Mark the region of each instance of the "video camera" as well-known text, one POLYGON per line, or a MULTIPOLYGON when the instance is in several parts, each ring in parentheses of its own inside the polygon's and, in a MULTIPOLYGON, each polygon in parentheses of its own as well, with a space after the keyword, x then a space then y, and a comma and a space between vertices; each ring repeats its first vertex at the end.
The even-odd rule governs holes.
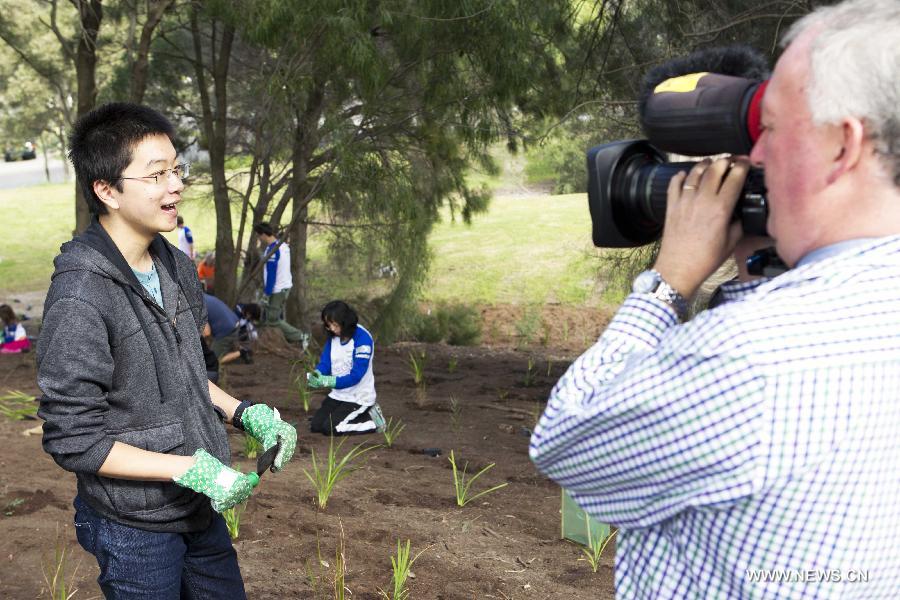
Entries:
MULTIPOLYGON (((642 127, 648 139, 619 141, 591 148, 587 154, 589 207, 593 226, 593 243, 599 247, 618 248, 637 247, 657 240, 661 235, 665 217, 668 183, 676 173, 690 170, 696 162, 667 162, 663 151, 689 156, 706 156, 718 154, 748 154, 760 133, 760 104, 767 82, 768 72, 766 59, 746 46, 707 49, 666 63, 650 71, 644 79, 639 105, 642 127)), ((751 169, 736 206, 734 218, 741 221, 745 234, 765 235, 768 212, 763 174, 760 169, 751 169)))

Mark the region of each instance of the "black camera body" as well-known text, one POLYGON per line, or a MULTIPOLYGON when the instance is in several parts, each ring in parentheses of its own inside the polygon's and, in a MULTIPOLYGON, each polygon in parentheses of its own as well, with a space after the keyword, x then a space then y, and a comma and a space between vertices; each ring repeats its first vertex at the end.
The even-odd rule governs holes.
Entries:
MULTIPOLYGON (((621 248, 642 246, 660 238, 665 218, 668 185, 674 174, 690 170, 696 162, 667 162, 663 151, 688 156, 705 156, 717 154, 749 154, 760 133, 760 103, 766 87, 766 60, 749 48, 738 46, 704 50, 657 67, 645 77, 639 105, 642 125, 648 140, 617 141, 592 148, 587 153, 589 207, 593 225, 592 242, 599 247, 621 248)), ((752 168, 743 187, 734 215, 748 235, 765 235, 768 212, 763 172, 752 168)))
MULTIPOLYGON (((592 237, 595 247, 624 248, 641 246, 659 239, 665 219, 668 183, 674 175, 691 169, 696 162, 666 162, 663 154, 646 140, 626 140, 594 147, 587 153, 589 209, 592 221, 592 237)), ((768 214, 763 173, 761 169, 751 169, 743 188, 734 213, 734 219, 740 220, 745 234, 766 235, 766 221, 768 214)))

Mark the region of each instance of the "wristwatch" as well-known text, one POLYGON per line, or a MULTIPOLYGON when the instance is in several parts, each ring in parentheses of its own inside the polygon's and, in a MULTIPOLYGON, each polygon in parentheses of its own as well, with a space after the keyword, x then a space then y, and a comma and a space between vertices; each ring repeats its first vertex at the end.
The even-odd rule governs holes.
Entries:
POLYGON ((648 270, 639 274, 633 282, 632 291, 639 294, 647 294, 668 304, 674 309, 680 322, 684 322, 687 318, 688 306, 685 298, 662 278, 661 274, 654 270, 648 270))
POLYGON ((239 404, 234 413, 232 417, 232 425, 236 428, 243 431, 244 427, 242 421, 242 417, 244 410, 248 408, 254 404, 248 400, 242 400, 239 404))

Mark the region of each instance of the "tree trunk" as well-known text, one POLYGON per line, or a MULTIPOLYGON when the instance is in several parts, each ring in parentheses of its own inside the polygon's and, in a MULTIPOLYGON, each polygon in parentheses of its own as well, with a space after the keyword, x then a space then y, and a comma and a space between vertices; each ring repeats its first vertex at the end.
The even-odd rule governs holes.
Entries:
POLYGON ((146 90, 149 66, 149 53, 154 31, 161 21, 166 10, 173 4, 174 0, 156 0, 149 3, 147 18, 142 28, 141 35, 133 65, 130 97, 132 102, 141 103, 146 90))
MULTIPOLYGON (((79 118, 91 111, 95 107, 97 94, 96 77, 96 43, 102 18, 102 9, 101 0, 71 0, 79 12, 81 28, 76 54, 77 104, 77 117, 79 118)), ((75 232, 79 233, 84 231, 90 223, 90 213, 80 187, 76 181, 75 232)))
POLYGON ((293 291, 288 297, 286 311, 290 321, 298 324, 305 332, 308 328, 305 318, 307 308, 307 288, 306 265, 308 230, 307 220, 310 189, 308 179, 311 157, 317 146, 316 126, 323 109, 324 95, 322 86, 316 86, 312 92, 302 113, 297 115, 292 146, 292 172, 293 178, 292 193, 293 212, 290 232, 291 252, 291 269, 293 281, 293 291))
MULTIPOLYGON (((227 102, 226 85, 232 44, 236 30, 231 26, 225 26, 218 52, 212 67, 213 86, 215 97, 215 111, 213 108, 206 84, 205 68, 203 58, 201 36, 196 8, 191 9, 191 25, 195 54, 195 70, 200 93, 203 117, 202 121, 204 132, 207 137, 216 217, 216 278, 215 291, 217 296, 229 305, 234 305, 236 297, 237 258, 232 237, 230 202, 225 171, 225 162, 227 147, 227 102)), ((213 40, 213 51, 217 50, 213 40)))
POLYGON ((308 331, 309 327, 306 322, 307 300, 307 280, 305 267, 307 254, 307 230, 308 202, 301 190, 298 194, 296 185, 293 201, 295 214, 299 215, 290 231, 291 261, 291 269, 293 281, 292 291, 287 300, 286 313, 288 321, 296 325, 303 331, 308 331))

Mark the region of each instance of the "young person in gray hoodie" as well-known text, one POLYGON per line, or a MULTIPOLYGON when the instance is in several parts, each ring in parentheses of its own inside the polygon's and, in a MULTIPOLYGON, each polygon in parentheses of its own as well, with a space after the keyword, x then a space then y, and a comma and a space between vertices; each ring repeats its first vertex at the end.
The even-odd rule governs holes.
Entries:
POLYGON ((199 336, 208 318, 197 273, 190 259, 159 235, 174 228, 188 166, 177 162, 172 125, 158 112, 140 105, 112 102, 80 118, 71 134, 69 156, 94 219, 86 232, 62 246, 44 308, 43 324, 37 348, 38 384, 43 392, 39 414, 44 421, 43 447, 63 469, 76 473, 75 523, 78 542, 97 559, 101 571, 98 582, 107 598, 245 598, 245 593, 234 550, 220 512, 247 499, 258 482, 257 473, 243 474, 227 466, 231 459, 224 422, 228 422, 259 439, 265 449, 281 444, 272 470, 280 470, 293 454, 297 431, 268 406, 239 401, 208 381, 199 336))

